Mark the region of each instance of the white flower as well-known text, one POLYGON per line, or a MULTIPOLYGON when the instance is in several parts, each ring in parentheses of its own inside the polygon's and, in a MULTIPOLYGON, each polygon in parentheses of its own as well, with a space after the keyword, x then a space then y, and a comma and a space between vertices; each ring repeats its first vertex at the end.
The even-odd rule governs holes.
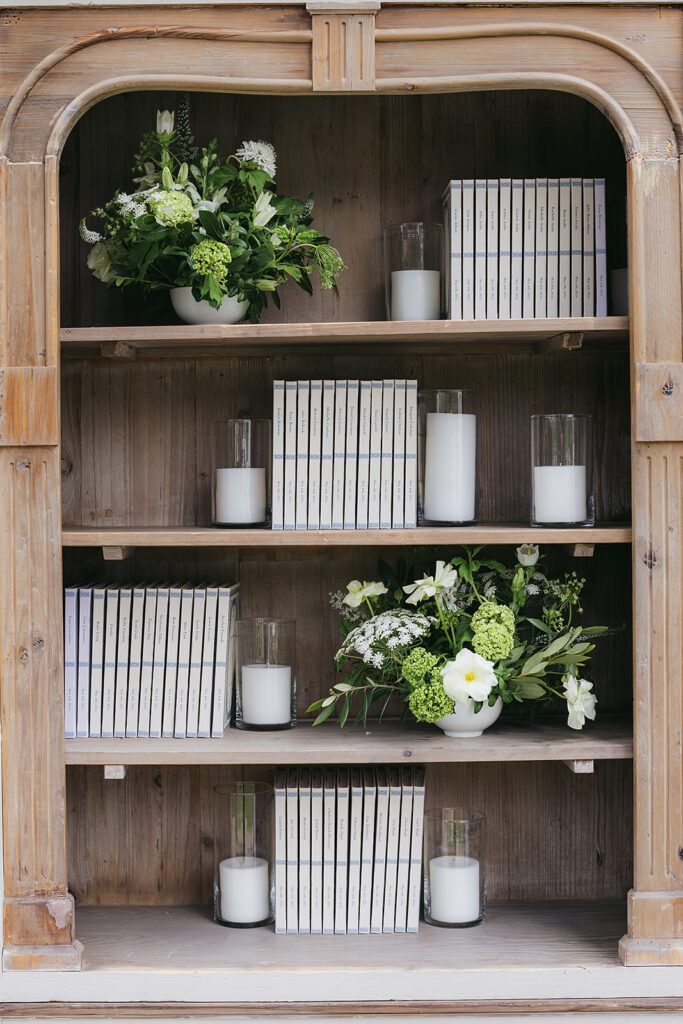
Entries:
POLYGON ((237 149, 236 154, 240 159, 246 162, 253 162, 261 169, 267 173, 271 178, 275 178, 276 168, 276 155, 273 145, 262 140, 256 141, 243 141, 242 145, 237 149))
POLYGON ((444 691, 456 703, 466 703, 470 697, 476 701, 486 701, 497 681, 493 668, 493 662, 485 659, 467 648, 462 648, 453 661, 449 661, 441 670, 444 691))
POLYGON ((98 232, 87 228, 83 219, 79 226, 79 232, 82 239, 89 244, 94 244, 103 240, 103 236, 98 232))
POLYGON ((98 241, 89 252, 87 259, 87 264, 93 275, 104 283, 108 283, 116 278, 116 274, 111 265, 111 261, 108 247, 104 242, 98 241))
POLYGON ((194 204, 194 208, 195 212, 199 212, 201 210, 206 210, 210 212, 215 213, 218 206, 217 202, 209 200, 201 200, 194 204))
POLYGON ((564 685, 564 693, 567 700, 568 710, 568 726, 576 730, 582 729, 586 719, 594 720, 596 716, 595 708, 598 701, 592 691, 592 683, 584 679, 577 679, 574 675, 567 674, 561 678, 564 685))
POLYGON ((406 604, 417 604, 426 599, 433 597, 453 585, 457 577, 457 571, 442 561, 437 561, 434 576, 424 576, 422 580, 403 587, 404 593, 412 595, 406 599, 406 604))
POLYGON ((157 110, 157 125, 156 129, 157 133, 172 133, 174 126, 174 111, 170 111, 166 110, 162 111, 157 110))
POLYGON ((254 205, 254 223, 255 227, 265 227, 269 222, 276 213, 276 209, 270 203, 270 193, 262 190, 254 205))
POLYGON ((528 595, 533 596, 537 596, 540 592, 540 588, 535 584, 531 583, 526 586, 526 591, 528 595))
POLYGON ((348 606, 354 608, 358 607, 366 598, 377 596, 387 593, 387 588, 382 582, 361 582, 357 580, 352 580, 347 586, 348 593, 343 599, 343 603, 348 606))
POLYGON ((515 550, 519 564, 526 567, 535 565, 538 560, 539 554, 539 546, 536 544, 524 544, 515 550))

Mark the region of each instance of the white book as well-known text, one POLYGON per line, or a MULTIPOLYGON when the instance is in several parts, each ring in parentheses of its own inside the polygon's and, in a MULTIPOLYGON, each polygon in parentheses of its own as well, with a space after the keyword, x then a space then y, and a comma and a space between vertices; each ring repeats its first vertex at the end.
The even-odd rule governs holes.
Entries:
POLYGON ((285 380, 273 380, 273 425, 272 448, 272 497, 271 501, 272 511, 272 529, 281 531, 284 527, 284 460, 285 406, 285 380))
POLYGON ((287 822, 286 843, 287 862, 286 867, 287 929, 287 933, 298 933, 299 928, 298 907, 298 861, 299 857, 298 844, 298 768, 289 768, 287 774, 286 807, 287 822))
POLYGON ((371 381, 371 388, 369 483, 368 529, 379 529, 380 521, 380 498, 382 454, 382 398, 383 386, 382 381, 371 381))
POLYGON ((161 737, 164 688, 167 642, 168 618, 168 612, 170 593, 170 585, 160 585, 157 590, 155 638, 150 710, 150 737, 156 738, 161 737))
POLYGON ((236 653, 235 627, 239 614, 240 583, 229 586, 219 586, 217 608, 214 689, 212 715, 211 736, 217 738, 223 736, 229 727, 234 689, 236 653))
POLYGON ((204 738, 209 737, 211 733, 211 716, 213 701, 213 689, 216 643, 216 622, 218 598, 218 588, 214 585, 206 587, 204 632, 202 650, 202 661, 198 729, 197 737, 204 738))
POLYGON ((595 207, 594 211, 595 233, 595 316, 607 316, 607 272, 606 249, 606 211, 605 178, 595 178, 594 187, 595 207))
POLYGON ((474 185, 475 220, 474 297, 474 311, 475 319, 486 319, 486 297, 487 293, 486 276, 487 217, 487 184, 486 179, 476 179, 474 185))
POLYGON ((363 816, 361 854, 361 870, 359 904, 359 932, 365 934, 370 932, 372 901, 372 883, 374 859, 376 792, 375 770, 367 766, 363 771, 363 816))
POLYGON ((468 179, 462 181, 462 319, 472 321, 475 317, 475 218, 474 199, 474 180, 468 179))
POLYGON ((548 179, 547 210, 548 239, 547 246, 547 316, 551 318, 559 317, 559 218, 560 214, 559 199, 559 178, 554 178, 548 179))
POLYGON ((535 318, 543 318, 547 317, 547 264, 548 230, 547 210, 548 196, 548 178, 537 178, 536 183, 536 230, 535 253, 535 318))
POLYGON ((568 318, 571 314, 571 180, 567 178, 559 178, 559 283, 558 287, 559 317, 568 318))
POLYGON ((363 788, 362 777, 360 768, 352 768, 350 774, 350 784, 349 843, 348 879, 347 930, 348 934, 357 934, 359 925, 359 912, 361 857, 363 821, 363 788))
POLYGON ((401 771, 401 812, 396 893, 395 932, 406 933, 407 923, 408 893, 412 836, 412 817, 413 795, 412 769, 404 767, 401 771))
POLYGON ((406 442, 406 380, 397 378, 394 383, 394 427, 393 450, 393 486, 392 509, 392 527, 401 530, 404 526, 405 496, 405 464, 406 442))
POLYGON ((332 522, 332 498, 334 459, 334 416, 335 382, 331 380, 323 380, 322 416, 321 469, 320 530, 331 530, 332 522))
POLYGON ((451 180, 444 193, 442 201, 444 240, 444 284, 446 316, 452 320, 462 320, 462 180, 451 180))
POLYGON ((344 495, 344 510, 343 519, 344 529, 356 529, 356 510, 358 459, 359 403, 359 380, 348 380, 347 385, 345 474, 344 495))
POLYGON ((417 380, 406 380, 405 477, 404 527, 409 530, 417 527, 417 445, 418 423, 417 398, 417 380))
POLYGON ((335 865, 335 934, 347 934, 348 859, 349 835, 349 774, 347 768, 337 768, 336 850, 335 865))
POLYGON ((523 318, 534 318, 535 283, 535 255, 536 233, 535 225, 536 217, 536 179, 524 179, 524 225, 523 248, 522 313, 523 318))
POLYGON ((376 804, 374 857, 372 891, 371 932, 376 933, 382 932, 386 860, 389 793, 387 769, 379 766, 376 770, 377 793, 376 804))
POLYGON ((572 178, 570 192, 571 214, 571 240, 570 295, 571 317, 581 317, 583 309, 583 276, 582 265, 583 243, 583 183, 581 178, 572 178))
POLYGON ((89 711, 90 689, 91 659, 91 637, 92 587, 87 586, 79 588, 78 609, 78 644, 77 649, 78 657, 76 725, 76 736, 81 737, 89 737, 89 711))
POLYGON ((524 183, 522 179, 512 179, 511 186, 511 315, 512 319, 522 319, 523 303, 523 266, 524 244, 524 183))
POLYGON ((323 803, 323 773, 321 768, 317 767, 312 770, 311 783, 311 895, 310 903, 311 911, 311 932, 315 934, 321 934, 323 930, 323 842, 324 826, 323 803))
POLYGON ((157 586, 150 586, 145 588, 145 598, 143 630, 142 665, 140 683, 140 701, 138 721, 138 736, 148 738, 150 729, 151 703, 152 684, 154 661, 154 651, 156 635, 156 620, 157 586))
POLYGON ((89 734, 92 738, 101 736, 104 656, 104 645, 106 610, 106 594, 107 588, 103 586, 96 586, 93 591, 91 616, 92 628, 91 663, 90 696, 90 721, 89 734))
POLYGON ((384 933, 392 933, 395 929, 395 922, 397 883, 400 828, 401 820, 401 777, 399 768, 390 768, 388 772, 389 776, 389 806, 387 830, 387 843, 385 881, 383 927, 384 933))
POLYGON ((285 381, 285 432, 284 487, 284 530, 294 530, 296 523, 296 453, 297 431, 297 381, 285 381))
POLYGON ((78 588, 67 587, 64 593, 64 702, 65 736, 70 739, 76 736, 77 724, 78 653, 78 588))
POLYGON ((138 737, 138 725, 141 675, 142 667, 142 649, 144 620, 145 587, 139 586, 133 589, 131 614, 130 635, 130 648, 128 686, 128 700, 126 716, 126 737, 138 737))
POLYGON ((119 589, 114 586, 107 589, 106 606, 103 682, 102 709, 102 737, 109 738, 113 737, 114 731, 114 714, 117 659, 119 589))
POLYGON ((497 319, 499 315, 499 192, 499 181, 495 179, 487 179, 487 206, 486 279, 486 319, 497 319))
POLYGON ((299 380, 297 384, 297 416, 296 481, 296 502, 295 521, 297 530, 306 530, 308 526, 308 497, 309 425, 309 408, 310 380, 299 380))
POLYGON ((189 675, 188 692, 187 724, 186 735, 190 737, 197 737, 198 731, 202 662, 202 654, 206 600, 206 590, 202 587, 195 587, 193 595, 193 605, 191 631, 190 669, 189 675))
POLYGON ((425 772, 423 767, 415 767, 413 777, 413 802, 411 848, 411 857, 409 879, 407 922, 407 932, 413 933, 418 931, 421 894, 422 864, 422 848, 425 782, 425 772))
POLYGON ((287 906, 286 878, 287 862, 287 824, 286 801, 286 770, 278 768, 275 775, 274 792, 274 805, 275 861, 274 886, 275 932, 283 935, 287 930, 286 922, 287 906))
POLYGON ((311 929, 311 769, 302 767, 299 772, 299 852, 298 856, 299 872, 298 887, 299 903, 298 918, 300 934, 309 934, 311 929))
POLYGON ((382 385, 382 424, 381 447, 381 469, 380 492, 379 529, 390 529, 392 520, 393 470, 394 384, 394 380, 383 380, 382 385))
POLYGON ((175 585, 170 588, 167 618, 167 635, 166 664, 164 676, 164 688, 162 718, 162 736, 171 738, 174 734, 179 649, 182 590, 181 585, 175 585))
POLYGON ((324 776, 323 811, 324 818, 323 853, 323 934, 334 934, 335 889, 335 851, 336 829, 336 789, 334 769, 325 769, 324 776))
POLYGON ((119 624, 118 629, 117 654, 114 731, 115 737, 126 737, 126 718, 128 698, 128 680, 130 649, 130 627, 132 607, 132 587, 121 587, 119 594, 119 624))
POLYGON ((343 529, 344 503, 344 480, 345 458, 346 424, 346 402, 347 380, 335 380, 334 432, 333 456, 332 517, 332 530, 343 529))
POLYGON ((498 317, 502 319, 509 319, 511 315, 511 251, 512 231, 511 227, 512 209, 512 191, 510 178, 501 178, 499 182, 499 237, 498 266, 499 280, 498 303, 498 317))
POLYGON ((322 421, 322 380, 311 380, 310 385, 310 400, 309 421, 310 425, 309 438, 308 485, 308 530, 318 530, 320 526, 320 497, 321 463, 322 421))
POLYGON ((359 409, 358 456, 357 488, 356 529, 368 529, 369 491, 371 415, 371 381, 360 381, 359 394, 359 409))
POLYGON ((193 616, 193 587, 187 586, 182 589, 181 602, 179 643, 174 732, 174 737, 185 738, 187 733, 189 682, 193 616))
POLYGON ((594 211, 595 199, 594 178, 583 179, 583 305, 582 316, 595 316, 595 234, 594 211))

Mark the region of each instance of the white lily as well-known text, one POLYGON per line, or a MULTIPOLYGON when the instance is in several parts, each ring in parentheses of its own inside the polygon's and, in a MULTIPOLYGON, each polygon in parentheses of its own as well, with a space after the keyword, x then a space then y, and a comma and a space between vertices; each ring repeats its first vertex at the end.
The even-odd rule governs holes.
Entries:
POLYGON ((171 133, 174 128, 174 111, 165 110, 161 111, 157 110, 157 133, 171 133))
POLYGON ((387 588, 382 582, 361 582, 357 580, 352 580, 347 586, 348 593, 343 599, 343 603, 353 608, 358 607, 368 598, 381 595, 387 593, 387 588))
POLYGON ((592 683, 584 679, 577 679, 574 675, 567 674, 561 678, 564 685, 564 694, 566 698, 568 707, 568 726, 576 730, 582 729, 586 719, 594 720, 596 716, 596 709, 597 700, 592 691, 592 683))
POLYGON ((420 580, 403 587, 404 592, 410 595, 406 600, 406 604, 417 604, 438 594, 442 591, 450 588, 455 582, 457 578, 457 571, 442 561, 437 561, 434 576, 425 576, 420 580))
POLYGON ((539 557, 539 546, 536 544, 524 544, 516 549, 516 554, 519 565, 526 567, 535 565, 539 557))
POLYGON ((254 227, 263 227, 268 224, 277 211, 270 203, 270 193, 262 190, 254 205, 254 227))
POLYGON ((476 701, 486 701, 497 681, 493 668, 493 662, 485 659, 467 648, 462 648, 453 661, 449 661, 441 670, 444 691, 456 703, 465 704, 470 698, 476 701))

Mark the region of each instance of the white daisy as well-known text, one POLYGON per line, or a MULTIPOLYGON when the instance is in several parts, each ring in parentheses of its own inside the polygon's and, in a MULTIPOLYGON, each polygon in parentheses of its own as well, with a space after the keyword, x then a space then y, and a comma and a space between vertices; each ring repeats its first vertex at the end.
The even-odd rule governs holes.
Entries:
POLYGON ((273 145, 262 140, 256 141, 244 141, 241 146, 237 149, 236 154, 240 159, 246 162, 253 162, 261 169, 267 173, 271 178, 275 178, 276 168, 276 155, 273 145))

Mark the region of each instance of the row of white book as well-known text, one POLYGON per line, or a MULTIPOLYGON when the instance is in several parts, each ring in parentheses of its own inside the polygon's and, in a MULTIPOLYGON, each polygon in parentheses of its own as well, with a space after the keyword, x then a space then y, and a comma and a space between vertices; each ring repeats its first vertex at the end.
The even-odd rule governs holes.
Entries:
POLYGON ((412 767, 292 768, 277 770, 275 785, 275 929, 277 933, 345 934, 418 931, 420 907, 425 773, 423 766, 412 767))
POLYGON ((452 180, 443 195, 446 316, 451 320, 607 316, 607 278, 605 178, 517 178, 452 180))
POLYGON ((150 585, 89 585, 65 588, 64 608, 65 698, 65 737, 221 737, 230 724, 235 655, 231 629, 239 610, 239 584, 198 586, 162 583, 150 585))
POLYGON ((318 530, 415 528, 417 511, 417 381, 403 379, 378 381, 338 380, 273 381, 272 529, 278 530, 318 530))

